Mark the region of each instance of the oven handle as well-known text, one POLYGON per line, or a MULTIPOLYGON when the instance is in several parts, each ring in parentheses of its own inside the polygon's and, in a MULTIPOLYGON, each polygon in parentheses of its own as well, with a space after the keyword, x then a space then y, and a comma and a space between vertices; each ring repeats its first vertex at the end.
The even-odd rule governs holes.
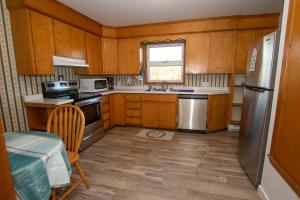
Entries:
POLYGON ((97 98, 93 98, 81 101, 75 102, 75 106, 76 105, 80 107, 90 105, 90 104, 101 103, 101 97, 95 97, 97 98))

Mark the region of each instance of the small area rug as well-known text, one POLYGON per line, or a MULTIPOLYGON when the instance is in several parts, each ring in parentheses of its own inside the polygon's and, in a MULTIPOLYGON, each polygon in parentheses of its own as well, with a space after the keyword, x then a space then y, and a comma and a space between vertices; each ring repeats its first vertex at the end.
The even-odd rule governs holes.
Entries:
POLYGON ((159 130, 151 129, 143 129, 135 136, 141 137, 153 139, 163 140, 167 141, 171 141, 173 138, 175 133, 170 131, 159 130))

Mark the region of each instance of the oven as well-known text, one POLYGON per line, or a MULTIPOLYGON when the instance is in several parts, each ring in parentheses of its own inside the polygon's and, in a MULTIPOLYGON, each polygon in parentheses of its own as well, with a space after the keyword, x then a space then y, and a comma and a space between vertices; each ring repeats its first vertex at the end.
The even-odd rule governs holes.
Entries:
POLYGON ((103 122, 102 117, 102 99, 103 98, 101 96, 93 97, 87 99, 75 101, 74 105, 79 106, 83 113, 84 113, 85 119, 85 128, 83 137, 81 145, 79 150, 81 151, 83 150, 96 141, 104 136, 103 122))

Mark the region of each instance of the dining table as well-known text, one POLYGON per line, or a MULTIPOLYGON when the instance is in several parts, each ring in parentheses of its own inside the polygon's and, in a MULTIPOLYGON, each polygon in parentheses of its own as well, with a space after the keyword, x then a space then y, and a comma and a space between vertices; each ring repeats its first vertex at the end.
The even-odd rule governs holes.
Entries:
POLYGON ((24 200, 48 200, 51 196, 51 189, 54 188, 66 187, 70 185, 70 179, 72 171, 67 155, 65 144, 56 134, 37 131, 29 131, 27 132, 7 132, 4 134, 9 163, 17 198, 24 200))

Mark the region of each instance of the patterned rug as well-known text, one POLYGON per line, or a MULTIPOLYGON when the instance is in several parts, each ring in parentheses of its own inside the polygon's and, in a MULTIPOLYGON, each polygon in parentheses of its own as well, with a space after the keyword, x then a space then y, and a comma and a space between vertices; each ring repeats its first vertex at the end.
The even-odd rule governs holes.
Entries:
POLYGON ((159 130, 151 129, 143 129, 135 136, 141 137, 153 139, 163 140, 167 141, 171 141, 173 138, 175 133, 170 131, 159 130))

